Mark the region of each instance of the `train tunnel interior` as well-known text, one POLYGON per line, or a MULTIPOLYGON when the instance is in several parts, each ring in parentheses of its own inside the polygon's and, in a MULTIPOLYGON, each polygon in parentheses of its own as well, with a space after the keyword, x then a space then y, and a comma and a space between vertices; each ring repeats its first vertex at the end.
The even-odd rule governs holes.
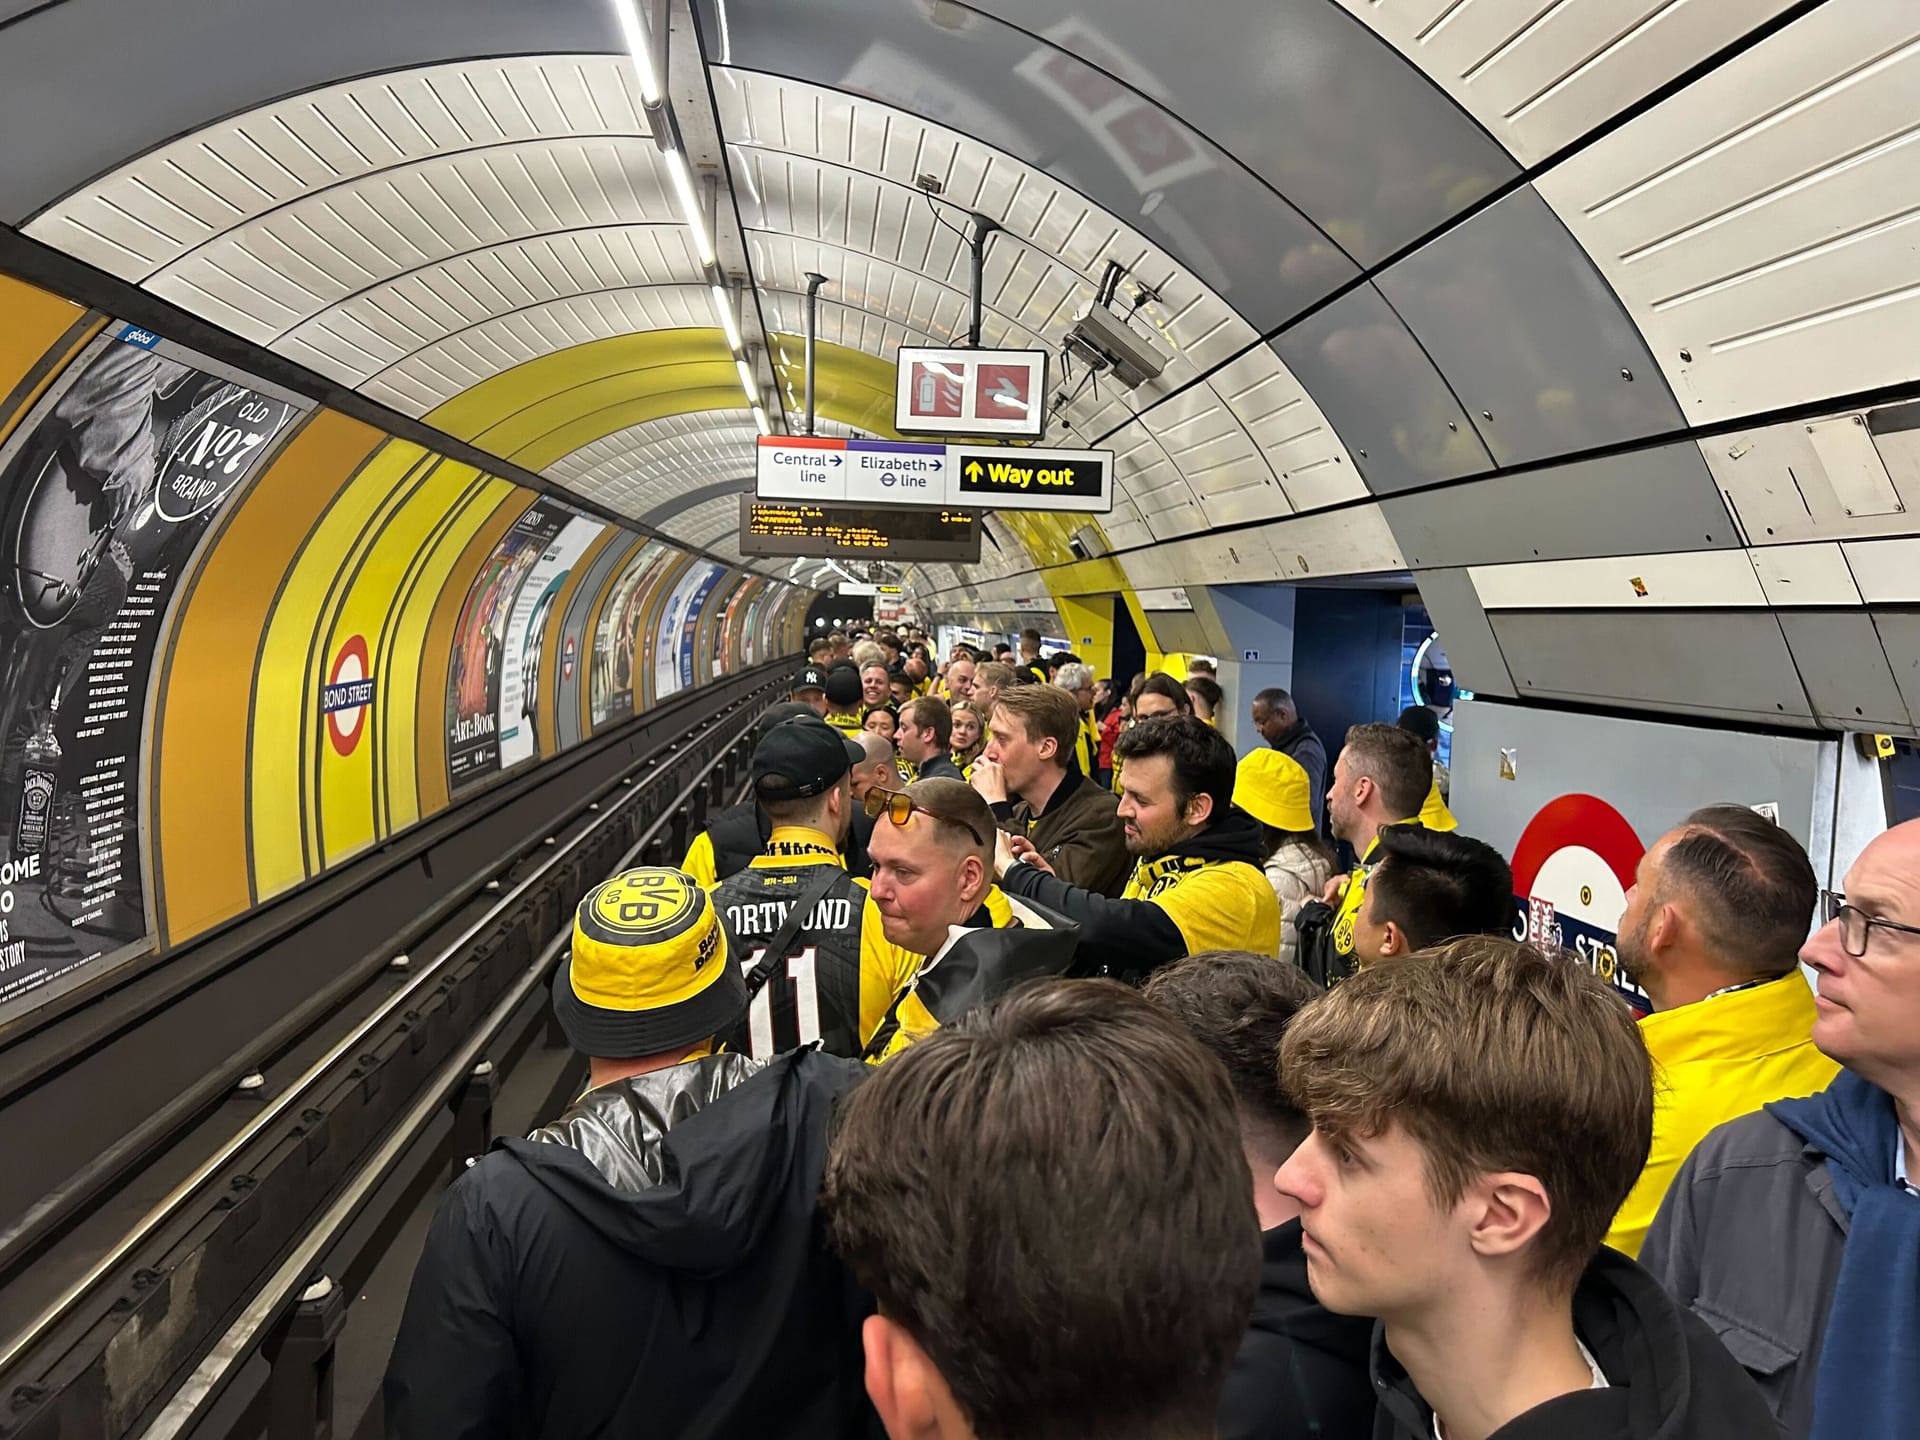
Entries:
MULTIPOLYGON (((55 1116, 50 1028, 166 979, 170 958, 237 947, 386 862, 427 865, 443 830, 550 777, 668 744, 730 754, 706 708, 780 690, 817 632, 903 608, 943 639, 1003 640, 1030 626, 1110 676, 1216 659, 1227 735, 1245 749, 1253 694, 1286 686, 1327 739, 1411 703, 1440 707, 1460 823, 1516 859, 1515 889, 1602 966, 1641 845, 1710 800, 1761 806, 1806 845, 1825 884, 1889 821, 1920 813, 1920 410, 1920 22, 1895 0, 1218 0, 1196 6, 1055 0, 333 0, 0 0, 0 757, 0 1067, 25 1120, 55 1116), (1048 352, 1042 445, 1112 455, 1103 510, 980 510, 976 561, 786 555, 744 533, 761 437, 899 441, 897 351, 961 345, 1048 352), (1145 366, 1074 343, 1095 311, 1145 366)), ((173 1396, 187 1342, 109 1406, 118 1435, 173 1396)), ((5 1328, 45 1339, 34 1314, 85 1268, 72 1265, 7 1309, 5 1328)), ((47 1173, 81 1172, 93 1142, 78 1137, 47 1173)))

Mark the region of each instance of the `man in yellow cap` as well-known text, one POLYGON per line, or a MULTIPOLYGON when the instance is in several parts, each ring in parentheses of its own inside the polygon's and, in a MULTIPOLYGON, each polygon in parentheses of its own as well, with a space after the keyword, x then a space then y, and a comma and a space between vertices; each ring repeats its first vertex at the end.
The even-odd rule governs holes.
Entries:
POLYGON ((1263 747, 1239 759, 1233 793, 1233 805, 1260 823, 1264 830, 1262 866, 1282 907, 1279 959, 1298 963, 1298 936, 1294 922, 1304 904, 1321 896, 1335 869, 1335 855, 1316 832, 1310 802, 1310 781, 1304 766, 1277 749, 1263 747))
POLYGON ((535 1434, 557 1440, 612 1434, 775 1434, 821 1440, 862 1432, 868 1412, 862 1388, 859 1333, 867 1303, 815 1239, 812 1213, 834 1099, 866 1072, 859 1064, 803 1049, 767 1064, 716 1050, 715 1038, 743 1018, 747 991, 710 896, 682 871, 647 866, 604 883, 578 906, 570 953, 553 983, 554 1014, 573 1048, 587 1058, 590 1087, 560 1118, 525 1140, 501 1139, 448 1189, 431 1224, 384 1381, 389 1440, 485 1440, 535 1434))

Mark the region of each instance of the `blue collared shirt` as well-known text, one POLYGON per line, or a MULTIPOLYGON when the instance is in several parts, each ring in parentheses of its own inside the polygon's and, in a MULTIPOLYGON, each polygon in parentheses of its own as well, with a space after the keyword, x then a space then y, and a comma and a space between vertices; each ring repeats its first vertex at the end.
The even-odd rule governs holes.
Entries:
POLYGON ((1911 1195, 1920 1197, 1920 1188, 1916 1188, 1908 1179, 1907 1173, 1904 1135, 1896 1132, 1894 1175, 1895 1182, 1902 1187, 1911 1195))

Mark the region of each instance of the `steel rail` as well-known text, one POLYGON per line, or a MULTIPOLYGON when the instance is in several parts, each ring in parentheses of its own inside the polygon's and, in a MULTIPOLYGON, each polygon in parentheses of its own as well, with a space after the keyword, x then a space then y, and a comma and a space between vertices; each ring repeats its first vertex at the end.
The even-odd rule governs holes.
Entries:
MULTIPOLYGON (((566 929, 550 940, 384 1139, 356 1177, 341 1192, 143 1432, 140 1440, 172 1440, 183 1432, 231 1371, 252 1353, 259 1334, 310 1276, 317 1262, 447 1102, 468 1079, 494 1038, 545 979, 571 936, 566 929)), ((704 785, 721 758, 716 757, 669 803, 623 855, 614 870, 623 869, 650 844, 672 814, 704 785)))
MULTIPOLYGON (((419 996, 473 942, 556 867, 647 790, 644 781, 628 775, 620 784, 628 790, 517 884, 333 1046, 150 1209, 132 1228, 8 1341, 0 1354, 0 1375, 8 1371, 68 1316, 102 1281, 119 1268, 211 1180, 269 1128, 297 1107, 340 1061, 359 1050, 367 1038, 419 996)), ((684 743, 700 731, 691 731, 673 744, 684 743)), ((666 755, 655 753, 653 766, 663 763, 666 755)), ((715 717, 700 728, 711 729, 720 719, 715 717)), ((749 699, 737 702, 732 709, 751 703, 749 699)))

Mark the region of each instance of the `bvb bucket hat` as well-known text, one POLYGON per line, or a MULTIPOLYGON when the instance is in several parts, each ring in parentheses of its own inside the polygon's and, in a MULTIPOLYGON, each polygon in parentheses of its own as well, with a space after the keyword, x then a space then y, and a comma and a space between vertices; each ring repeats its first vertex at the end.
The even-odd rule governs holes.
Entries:
POLYGON ((689 1045, 729 1029, 747 1010, 743 972, 730 958, 725 934, 710 897, 690 876, 668 866, 632 869, 601 885, 581 902, 576 913, 570 957, 553 982, 553 1002, 557 1020, 576 1052, 600 1059, 633 1059, 689 1045))

